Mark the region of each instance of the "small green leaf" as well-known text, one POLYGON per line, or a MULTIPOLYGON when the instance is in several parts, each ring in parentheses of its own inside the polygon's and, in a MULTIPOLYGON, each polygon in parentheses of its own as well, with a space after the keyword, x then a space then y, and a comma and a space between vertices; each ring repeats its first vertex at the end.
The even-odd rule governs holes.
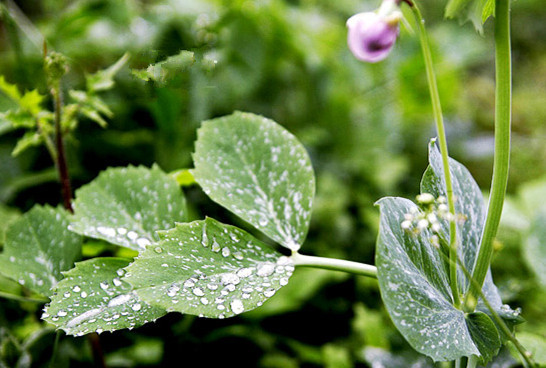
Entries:
POLYGON ((260 306, 279 289, 287 284, 295 266, 290 259, 273 250, 249 234, 235 227, 223 224, 208 217, 207 219, 186 224, 179 224, 173 229, 161 233, 162 241, 147 248, 127 269, 125 280, 132 284, 138 296, 149 303, 172 311, 214 318, 223 318, 233 316, 260 306))
POLYGON ((171 176, 176 180, 179 185, 183 187, 192 185, 196 183, 194 178, 190 170, 188 169, 182 169, 170 173, 171 176))
POLYGON ((204 122, 198 133, 194 158, 195 168, 193 172, 195 179, 210 198, 228 209, 266 234, 272 239, 292 250, 298 250, 305 239, 309 226, 311 209, 315 191, 315 179, 309 156, 297 138, 273 121, 253 114, 237 112, 232 115, 204 122))
POLYGON ((74 202, 75 215, 70 226, 71 230, 86 236, 105 240, 111 243, 126 247, 139 251, 159 239, 155 232, 161 230, 172 228, 176 222, 185 221, 187 212, 183 195, 175 180, 155 166, 150 169, 143 167, 130 167, 124 168, 115 168, 104 171, 95 180, 76 191, 76 198, 74 202))
POLYGON ((122 269, 131 262, 120 258, 95 258, 82 262, 76 263, 76 267, 64 273, 64 279, 58 283, 54 290, 56 294, 51 298, 51 302, 46 307, 41 318, 64 330, 67 334, 78 336, 93 332, 112 331, 127 328, 138 327, 148 322, 153 321, 165 314, 163 309, 152 307, 138 298, 129 284, 121 279, 124 273, 122 269))
POLYGON ((462 24, 468 21, 472 22, 476 30, 479 34, 483 34, 483 25, 488 18, 494 14, 494 0, 450 0, 446 6, 445 15, 448 18, 458 18, 462 24))
POLYGON ((2 92, 18 104, 20 108, 29 113, 35 116, 42 110, 41 105, 44 99, 44 96, 40 95, 37 90, 28 91, 23 94, 20 93, 16 85, 8 83, 3 76, 0 75, 0 92, 2 92))
MULTIPOLYGON (((79 109, 80 113, 87 117, 91 120, 96 122, 100 127, 106 128, 107 123, 102 116, 103 115, 109 118, 113 117, 113 113, 110 109, 98 96, 81 91, 75 90, 71 90, 69 93, 70 97, 75 101, 79 109)), ((65 120, 68 120, 68 117, 65 117, 65 120)))
POLYGON ((182 50, 179 54, 169 57, 163 61, 149 65, 147 69, 143 69, 139 70, 135 69, 132 72, 134 76, 145 81, 152 80, 161 84, 165 84, 193 65, 195 62, 195 57, 193 52, 182 50))
POLYGON ((501 342, 497 328, 489 316, 482 312, 476 312, 465 315, 469 331, 471 336, 482 356, 481 363, 484 365, 492 359, 498 352, 501 346, 501 342))
POLYGON ((15 157, 17 156, 26 150, 31 147, 39 146, 43 141, 43 137, 38 133, 34 131, 27 131, 18 141, 11 154, 15 157))
POLYGON ((68 215, 65 210, 36 206, 31 210, 15 221, 7 228, 6 235, 4 253, 0 255, 0 272, 5 275, 17 281, 31 290, 46 296, 51 296, 50 290, 62 277, 61 272, 72 268, 75 260, 79 257, 81 249, 81 237, 68 230, 68 215))
POLYGON ((110 89, 114 86, 114 81, 113 79, 115 76, 123 67, 128 61, 130 56, 127 52, 114 64, 107 68, 99 71, 93 74, 86 75, 87 92, 92 93, 102 91, 110 89))

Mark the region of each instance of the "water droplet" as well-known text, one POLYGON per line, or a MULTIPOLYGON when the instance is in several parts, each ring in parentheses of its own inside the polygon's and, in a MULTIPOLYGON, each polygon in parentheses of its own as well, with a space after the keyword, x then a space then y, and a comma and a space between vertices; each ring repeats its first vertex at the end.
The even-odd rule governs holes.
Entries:
POLYGON ((122 285, 122 283, 120 279, 118 278, 114 278, 113 281, 114 286, 118 287, 122 285))
POLYGON ((289 280, 287 277, 282 277, 281 279, 280 277, 279 284, 282 286, 284 286, 288 284, 289 280))
POLYGON ((243 268, 237 271, 237 276, 241 278, 245 278, 250 276, 251 275, 252 275, 253 268, 249 267, 245 268, 243 268))
POLYGON ((266 226, 268 223, 268 219, 264 217, 262 217, 261 219, 260 217, 259 224, 261 226, 266 226))
POLYGON ((80 295, 82 299, 83 298, 86 298, 88 294, 84 291, 82 291, 80 295))
POLYGON ((133 298, 132 297, 130 294, 121 294, 123 295, 119 295, 109 301, 108 306, 109 307, 113 307, 121 305, 126 303, 133 298))
POLYGON ((244 257, 242 253, 240 252, 237 252, 233 253, 233 256, 238 260, 243 260, 244 257))
POLYGON ((242 313, 244 310, 244 306, 241 300, 239 299, 233 299, 235 300, 231 301, 230 306, 233 313, 238 314, 242 313))
POLYGON ((209 283, 208 285, 207 283, 207 288, 211 290, 215 290, 218 289, 218 284, 213 283, 209 283))
POLYGON ((139 311, 141 308, 141 304, 139 303, 134 304, 132 307, 131 307, 133 311, 139 311))
POLYGON ((251 295, 246 293, 243 293, 242 296, 243 299, 249 299, 251 295))
POLYGON ((161 267, 168 267, 170 266, 166 263, 161 264, 161 267))
POLYGON ((258 266, 257 273, 257 275, 261 277, 265 277, 269 276, 273 273, 275 269, 275 265, 271 263, 267 262, 268 263, 262 263, 262 264, 258 266))
POLYGON ((147 246, 151 244, 150 240, 146 238, 138 238, 136 241, 136 243, 139 247, 144 249, 147 246))
POLYGON ((127 229, 123 228, 118 228, 117 231, 118 234, 121 235, 125 235, 127 233, 127 229))
POLYGON ((104 226, 100 226, 96 228, 97 232, 98 232, 103 235, 109 237, 113 237, 116 235, 116 231, 112 228, 102 227, 104 226))
POLYGON ((79 286, 75 286, 72 288, 73 292, 76 292, 77 293, 81 291, 81 288, 79 286))
POLYGON ((216 239, 214 239, 211 249, 214 252, 219 252, 221 248, 219 244, 217 243, 216 239))
POLYGON ((200 300, 203 305, 207 305, 209 304, 209 300, 206 298, 204 297, 203 296, 200 300))
POLYGON ((163 249, 160 247, 156 247, 155 246, 154 251, 159 254, 163 252, 163 249))
POLYGON ((67 315, 67 312, 64 310, 59 310, 59 312, 57 314, 58 317, 63 317, 67 315))
POLYGON ((66 292, 62 295, 66 298, 69 298, 71 294, 68 290, 67 292, 66 292))
POLYGON ((134 241, 138 238, 138 234, 134 231, 129 231, 127 234, 127 236, 130 240, 134 241))
POLYGON ((225 273, 227 274, 222 274, 221 279, 222 284, 231 284, 235 285, 239 283, 240 283, 240 277, 233 273, 225 273))
POLYGON ((101 289, 105 290, 105 291, 107 290, 109 286, 107 282, 101 282, 100 285, 101 289))
POLYGON ((178 286, 179 285, 175 283, 171 285, 167 291, 167 295, 170 297, 173 297, 177 294, 180 289, 180 287, 178 286))
MULTIPOLYGON (((224 310, 225 308, 225 306, 221 304, 219 304, 218 306, 217 304, 217 309, 220 310, 224 310)), ((219 316, 220 319, 224 317, 221 317, 222 315, 219 316)))
POLYGON ((230 249, 228 247, 224 247, 222 250, 222 256, 224 257, 228 257, 230 254, 230 249))
POLYGON ((275 294, 276 290, 272 288, 268 288, 270 289, 267 289, 263 292, 264 296, 270 298, 268 297, 272 297, 275 294))
POLYGON ((190 278, 191 279, 187 279, 184 283, 183 286, 187 288, 190 288, 194 286, 195 284, 194 280, 190 278))
POLYGON ((116 272, 119 277, 120 275, 120 277, 124 276, 125 272, 123 269, 118 269, 116 272))
POLYGON ((192 291, 194 295, 199 296, 203 296, 204 294, 204 292, 202 288, 197 287, 192 290, 192 291))

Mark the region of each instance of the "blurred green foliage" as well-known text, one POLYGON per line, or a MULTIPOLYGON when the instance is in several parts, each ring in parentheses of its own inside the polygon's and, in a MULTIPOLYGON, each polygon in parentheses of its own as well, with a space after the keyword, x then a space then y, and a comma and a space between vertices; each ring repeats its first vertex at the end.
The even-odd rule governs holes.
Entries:
MULTIPOLYGON (((23 91, 39 91, 45 107, 52 108, 43 67, 43 38, 49 49, 67 55, 70 70, 61 83, 64 90, 90 91, 90 84, 101 90, 102 81, 112 88, 101 93, 106 129, 92 123, 93 115, 82 118, 77 130, 67 137, 69 168, 76 188, 89 181, 108 166, 157 163, 167 172, 191 167, 195 131, 203 120, 241 110, 260 114, 276 120, 302 140, 311 156, 317 176, 317 196, 305 253, 373 263, 379 213, 372 203, 386 195, 413 197, 418 191, 420 176, 427 164, 426 146, 434 133, 425 75, 417 39, 404 29, 392 55, 382 63, 367 66, 355 60, 346 47, 345 19, 357 12, 374 9, 380 1, 364 0, 126 0, 22 0, 0 2, 0 75, 23 91), (115 77, 103 74, 98 87, 91 75, 118 62, 126 52, 131 56, 115 77)), ((395 330, 382 305, 376 281, 323 271, 298 269, 291 283, 260 309, 223 321, 172 315, 137 330, 103 334, 101 338, 109 367, 178 366, 182 356, 203 366, 228 365, 274 367, 339 367, 408 364, 432 365, 413 353, 395 330)), ((430 32, 452 156, 466 165, 485 191, 490 184, 493 143, 494 73, 491 23, 485 23, 483 38, 475 33, 472 25, 443 20, 445 1, 423 0, 421 5, 430 32)), ((546 37, 544 0, 520 0, 513 3, 514 88, 512 166, 509 187, 515 207, 521 206, 520 188, 546 172, 546 37)), ((15 158, 10 154, 23 133, 4 128, 0 114, 0 238, 5 224, 36 203, 59 204, 60 196, 55 171, 44 147, 30 148, 15 158)), ((528 226, 510 226, 506 222, 501 230, 492 272, 506 302, 523 307, 523 316, 530 322, 517 327, 528 335, 545 337, 545 293, 536 293, 537 279, 523 257, 528 226)), ((3 299, 0 305, 1 366, 26 359, 28 368, 47 366, 54 334, 40 322, 40 305, 3 299)), ((196 186, 184 187, 193 219, 206 215, 244 227, 241 221, 210 202, 196 186)), ((90 349, 85 339, 61 338, 59 367, 92 367, 90 349)), ((117 250, 92 241, 84 247, 84 255, 111 255, 117 250)), ((0 290, 24 295, 24 289, 1 277, 0 290)), ((14 107, 11 99, 0 93, 0 113, 14 107)), ((527 221, 523 209, 515 215, 512 225, 527 221)))

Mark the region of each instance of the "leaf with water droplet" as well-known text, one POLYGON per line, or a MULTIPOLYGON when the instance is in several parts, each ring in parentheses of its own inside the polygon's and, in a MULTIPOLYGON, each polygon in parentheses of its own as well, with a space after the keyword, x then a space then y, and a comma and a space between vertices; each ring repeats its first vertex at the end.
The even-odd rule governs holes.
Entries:
POLYGON ((52 295, 50 290, 62 277, 61 272, 72 268, 76 259, 80 257, 82 240, 80 236, 68 231, 68 214, 65 210, 58 208, 35 206, 28 212, 10 224, 6 231, 4 251, 0 256, 0 272, 4 275, 13 279, 33 291, 46 296, 52 295))
POLYGON ((162 240, 154 247, 149 247, 128 267, 124 280, 132 284, 136 294, 143 300, 167 310, 213 318, 223 318, 233 316, 260 306, 278 290, 287 283, 294 269, 293 261, 283 256, 241 229, 221 223, 211 218, 178 225, 173 229, 160 233, 162 240))
POLYGON ((109 331, 137 327, 161 317, 166 313, 163 309, 151 306, 139 298, 128 283, 120 279, 124 273, 122 269, 130 263, 128 260, 120 258, 95 258, 77 263, 76 267, 64 273, 64 279, 58 283, 54 290, 56 294, 51 298, 51 303, 46 306, 42 318, 63 330, 68 334, 80 336, 87 333, 109 331))
MULTIPOLYGON (((436 232, 429 227, 414 232, 403 229, 401 225, 408 214, 421 215, 423 210, 411 201, 403 198, 388 197, 380 200, 381 221, 377 245, 376 263, 378 268, 378 278, 383 300, 395 325, 413 347, 419 352, 429 356, 436 361, 441 360, 453 360, 463 356, 481 355, 480 343, 474 339, 479 335, 471 333, 469 323, 463 312, 453 306, 449 277, 449 266, 444 255, 445 248, 436 246, 432 240, 435 235, 444 240, 449 239, 449 223, 445 220, 439 219, 440 229, 436 232)), ((466 168, 455 160, 449 159, 456 202, 457 234, 459 241, 459 256, 467 269, 471 270, 475 259, 485 218, 485 205, 481 191, 466 168)), ((430 193, 434 197, 445 196, 442 161, 440 153, 433 141, 429 150, 429 167, 424 174, 421 185, 421 193, 430 193)), ((482 291, 493 308, 500 311, 502 302, 489 273, 482 291)), ((460 293, 466 292, 469 283, 461 269, 458 276, 460 293)), ((489 314, 480 300, 479 309, 489 314)))
POLYGON ((95 180, 76 191, 76 198, 74 202, 75 215, 71 225, 71 230, 83 235, 108 241, 108 242, 140 251, 159 239, 155 231, 172 228, 177 221, 185 221, 187 212, 184 197, 175 180, 170 176, 164 173, 156 165, 151 168, 130 166, 126 168, 111 168, 101 173, 95 180))
POLYGON ((232 115, 204 122, 198 133, 194 158, 195 168, 193 172, 195 179, 211 199, 225 207, 260 230, 272 239, 292 250, 297 250, 304 241, 309 227, 310 215, 315 189, 315 179, 310 160, 302 144, 290 133, 273 121, 253 114, 237 112, 232 115))

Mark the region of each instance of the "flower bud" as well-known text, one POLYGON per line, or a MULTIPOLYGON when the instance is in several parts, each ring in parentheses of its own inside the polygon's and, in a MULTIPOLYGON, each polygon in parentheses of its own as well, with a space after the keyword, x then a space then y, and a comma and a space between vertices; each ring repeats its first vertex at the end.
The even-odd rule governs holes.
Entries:
POLYGON ((386 58, 390 52, 399 34, 399 25, 402 15, 398 8, 398 1, 394 0, 384 0, 380 8, 375 12, 365 12, 356 14, 347 20, 348 34, 348 44, 349 48, 355 57, 360 60, 372 63, 380 61, 386 58))

